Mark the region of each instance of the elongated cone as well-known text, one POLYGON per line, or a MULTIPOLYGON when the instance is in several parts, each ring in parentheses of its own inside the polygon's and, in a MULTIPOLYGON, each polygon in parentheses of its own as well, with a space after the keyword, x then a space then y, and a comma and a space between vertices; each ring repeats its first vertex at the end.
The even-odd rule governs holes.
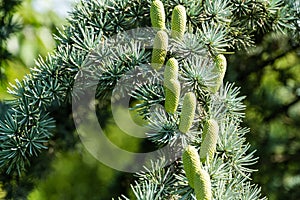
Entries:
POLYGON ((211 182, 209 174, 204 169, 200 169, 195 172, 194 181, 194 187, 195 195, 197 200, 212 200, 211 182))
POLYGON ((168 44, 168 36, 166 32, 162 31, 158 31, 154 39, 153 49, 152 54, 151 65, 154 69, 158 70, 163 66, 167 52, 168 44))
POLYGON ((166 29, 165 24, 165 12, 163 4, 160 0, 154 0, 151 5, 150 11, 150 15, 152 27, 162 30, 164 30, 166 29))
POLYGON ((171 58, 167 61, 164 73, 164 80, 169 80, 173 79, 177 80, 178 78, 178 62, 175 58, 171 58))
POLYGON ((194 93, 192 92, 188 92, 190 93, 185 94, 181 112, 180 116, 179 129, 182 133, 187 133, 191 127, 194 119, 196 107, 196 97, 194 93))
POLYGON ((186 12, 185 7, 181 5, 177 5, 174 9, 172 13, 171 24, 171 29, 172 29, 171 33, 171 37, 175 39, 182 40, 185 32, 186 26, 186 12))
POLYGON ((171 80, 164 80, 165 96, 165 110, 169 113, 174 114, 177 109, 179 101, 180 95, 180 83, 178 80, 174 79, 169 79, 171 80))
POLYGON ((221 85, 222 85, 226 70, 227 66, 227 63, 226 58, 223 54, 218 54, 214 60, 215 62, 215 67, 214 72, 217 73, 217 78, 215 80, 215 87, 213 87, 210 89, 212 93, 216 93, 219 89, 221 85))
POLYGON ((210 161, 213 157, 216 150, 216 147, 218 139, 218 135, 219 127, 217 122, 213 119, 210 119, 206 121, 204 125, 202 138, 202 143, 200 149, 200 158, 202 162, 205 162, 207 155, 210 161))
POLYGON ((193 188, 194 188, 194 182, 195 172, 200 169, 201 169, 201 165, 199 156, 197 151, 195 148, 195 147, 188 145, 184 150, 182 157, 183 165, 186 176, 188 180, 189 185, 193 188))

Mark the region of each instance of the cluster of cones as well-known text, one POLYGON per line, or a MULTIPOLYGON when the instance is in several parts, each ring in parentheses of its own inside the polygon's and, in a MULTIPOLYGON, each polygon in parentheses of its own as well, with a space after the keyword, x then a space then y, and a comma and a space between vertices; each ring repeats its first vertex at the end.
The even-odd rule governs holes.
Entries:
MULTIPOLYGON (((188 145, 184 150, 182 158, 184 168, 189 185, 194 189, 197 200, 211 200, 212 197, 211 184, 209 173, 202 167, 202 163, 209 162, 213 157, 216 151, 219 128, 217 121, 213 119, 209 119, 204 122, 202 137, 202 141, 200 149, 200 155, 195 147, 188 145)), ((165 24, 165 13, 163 3, 159 0, 154 0, 151 5, 150 15, 153 28, 157 30, 153 45, 151 64, 152 68, 158 71, 161 69, 165 62, 168 49, 168 40, 169 38, 165 24)), ((178 78, 179 72, 179 65, 177 60, 173 57, 167 60, 164 71, 165 110, 170 114, 174 114, 176 111, 180 100, 181 86, 178 78)), ((181 112, 180 114, 179 129, 183 134, 188 134, 194 120, 195 113, 197 102, 196 95, 192 92, 187 92, 184 96, 181 112)), ((170 37, 175 40, 183 41, 186 27, 186 12, 185 7, 181 5, 176 5, 172 12, 170 37)), ((222 84, 226 69, 226 58, 221 54, 214 57, 215 65, 215 71, 218 75, 216 79, 216 85, 208 90, 212 93, 216 93, 222 84)))

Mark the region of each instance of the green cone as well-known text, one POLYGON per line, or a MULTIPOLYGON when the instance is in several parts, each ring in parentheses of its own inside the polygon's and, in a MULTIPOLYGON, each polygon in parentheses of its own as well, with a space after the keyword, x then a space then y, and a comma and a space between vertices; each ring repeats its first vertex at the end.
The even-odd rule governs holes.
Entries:
POLYGON ((167 61, 164 73, 164 80, 169 80, 173 79, 177 80, 178 78, 178 62, 175 58, 171 58, 167 61))
POLYGON ((211 183, 209 174, 204 169, 200 169, 196 171, 194 178, 194 182, 195 188, 194 186, 195 195, 197 200, 211 200, 212 198, 211 183))
POLYGON ((201 169, 201 165, 199 156, 197 151, 195 148, 195 147, 188 145, 185 149, 182 155, 182 157, 183 165, 186 176, 188 180, 189 185, 193 188, 194 188, 194 180, 195 172, 200 169, 201 169))
POLYGON ((172 31, 171 33, 171 37, 175 39, 183 40, 184 32, 185 34, 186 24, 186 12, 185 8, 181 5, 177 5, 174 9, 172 13, 171 26, 172 31))
POLYGON ((214 60, 215 64, 215 67, 214 72, 218 74, 217 78, 215 80, 215 87, 210 88, 210 90, 212 93, 216 93, 219 89, 221 85, 222 85, 226 70, 227 66, 227 63, 226 58, 223 54, 218 54, 214 60))
POLYGON ((158 0, 154 0, 151 5, 150 11, 150 15, 152 27, 157 28, 161 30, 165 30, 165 14, 164 7, 162 2, 158 0))
POLYGON ((182 107, 181 116, 180 114, 179 130, 183 133, 187 133, 191 127, 194 119, 196 107, 196 97, 194 93, 192 92, 190 92, 185 95, 182 107))
POLYGON ((154 39, 153 49, 152 54, 151 65, 154 69, 159 70, 163 65, 167 54, 168 42, 168 36, 166 32, 162 31, 158 31, 154 39))
POLYGON ((218 123, 213 119, 209 119, 211 120, 206 121, 204 125, 202 139, 202 143, 200 149, 200 158, 202 162, 206 162, 205 161, 208 155, 210 161, 212 159, 216 150, 216 147, 218 139, 218 134, 219 128, 218 123))
POLYGON ((170 80, 164 80, 165 96, 165 110, 169 113, 174 114, 177 109, 179 101, 180 95, 180 83, 178 80, 172 79, 170 80))

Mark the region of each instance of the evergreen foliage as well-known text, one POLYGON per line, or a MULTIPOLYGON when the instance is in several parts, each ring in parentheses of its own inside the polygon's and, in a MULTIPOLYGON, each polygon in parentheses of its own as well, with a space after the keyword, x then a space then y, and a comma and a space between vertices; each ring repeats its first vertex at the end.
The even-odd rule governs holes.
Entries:
POLYGON ((5 61, 8 59, 12 58, 10 53, 8 52, 7 47, 7 41, 11 36, 13 34, 20 30, 21 27, 19 23, 14 19, 13 20, 13 15, 16 8, 17 7, 21 4, 22 0, 1 0, 0 3, 0 28, 1 26, 0 33, 0 76, 4 77, 4 70, 3 66, 5 61))
MULTIPOLYGON (((236 51, 242 49, 247 49, 256 43, 260 36, 271 31, 285 31, 294 27, 295 21, 291 6, 280 0, 217 0, 213 1, 165 0, 163 2, 166 14, 166 27, 170 27, 172 23, 171 18, 173 9, 180 4, 186 9, 186 33, 181 40, 171 40, 170 49, 162 55, 167 58, 175 57, 179 64, 179 80, 184 91, 194 95, 197 100, 193 125, 180 131, 181 113, 184 112, 185 100, 181 99, 176 113, 167 113, 161 109, 156 109, 153 115, 148 114, 150 109, 155 104, 163 104, 165 100, 163 85, 158 85, 162 76, 154 71, 151 76, 147 76, 147 85, 143 87, 136 87, 132 98, 143 101, 132 108, 138 110, 142 117, 148 120, 148 125, 152 132, 148 134, 149 139, 159 146, 172 143, 179 140, 184 144, 189 144, 199 148, 202 144, 205 119, 215 119, 219 127, 219 138, 216 149, 209 162, 202 163, 202 169, 208 174, 204 175, 201 171, 196 173, 199 179, 193 183, 205 184, 203 180, 210 179, 211 185, 205 185, 212 190, 202 192, 195 185, 196 193, 189 185, 181 159, 166 167, 167 162, 164 157, 157 161, 153 161, 153 167, 138 174, 138 179, 132 188, 136 199, 140 200, 167 199, 202 199, 203 194, 212 195, 214 199, 262 199, 259 187, 251 183, 251 174, 254 170, 249 167, 257 161, 253 152, 249 152, 250 145, 245 141, 245 135, 249 130, 240 126, 244 115, 244 106, 241 102, 244 98, 238 96, 240 90, 232 84, 227 83, 214 93, 209 91, 216 86, 215 80, 218 75, 215 71, 216 64, 213 58, 218 55, 236 51)), ((32 159, 37 156, 47 147, 47 143, 53 135, 55 124, 54 119, 49 115, 52 109, 61 105, 68 105, 72 99, 74 79, 83 65, 87 55, 91 52, 96 52, 92 56, 92 60, 101 62, 91 74, 98 82, 96 96, 99 100, 104 100, 109 97, 117 81, 127 72, 143 64, 148 65, 152 63, 154 51, 139 46, 139 41, 128 41, 125 48, 117 45, 112 51, 109 44, 100 45, 107 38, 123 31, 139 27, 151 26, 150 14, 151 0, 113 0, 97 1, 81 1, 71 14, 69 20, 70 25, 65 27, 56 38, 59 44, 55 52, 44 59, 38 59, 36 67, 21 81, 17 81, 9 91, 16 98, 8 103, 10 107, 0 122, 0 167, 9 174, 17 174, 22 175, 32 159), (101 74, 96 72, 100 70, 101 74)), ((165 59, 158 62, 164 64, 165 59)))
POLYGON ((246 118, 244 124, 250 127, 252 134, 247 137, 248 141, 253 145, 252 148, 258 148, 257 154, 260 159, 254 168, 259 168, 259 172, 254 174, 253 180, 262 186, 262 192, 268 195, 269 199, 300 199, 299 184, 299 155, 300 151, 299 144, 300 139, 299 134, 299 112, 300 98, 298 93, 300 85, 299 72, 300 74, 300 38, 299 17, 300 0, 288 1, 294 13, 296 20, 294 20, 294 29, 289 31, 285 34, 281 33, 272 33, 264 35, 257 43, 255 48, 251 49, 247 52, 243 51, 238 52, 234 55, 230 56, 227 76, 227 80, 234 82, 241 87, 241 94, 247 94, 246 102, 247 106, 246 118))

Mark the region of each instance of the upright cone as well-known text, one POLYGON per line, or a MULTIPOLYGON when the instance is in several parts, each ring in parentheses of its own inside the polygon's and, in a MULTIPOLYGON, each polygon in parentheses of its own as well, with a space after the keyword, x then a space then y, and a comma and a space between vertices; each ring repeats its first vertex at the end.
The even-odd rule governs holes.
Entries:
POLYGON ((195 148, 195 147, 188 145, 184 150, 182 157, 183 165, 186 176, 188 180, 189 185, 193 188, 194 188, 194 182, 195 172, 200 169, 201 169, 201 165, 199 156, 197 151, 195 148))
POLYGON ((195 195, 197 200, 212 200, 211 182, 209 174, 204 169, 200 169, 196 171, 194 178, 194 187, 195 195))
POLYGON ((185 94, 184 101, 183 100, 182 110, 180 115, 179 130, 183 133, 187 133, 191 127, 194 119, 196 107, 196 97, 194 93, 192 92, 188 92, 190 93, 185 94))
POLYGON ((214 68, 215 67, 213 71, 218 74, 215 80, 215 86, 209 89, 212 93, 216 93, 219 89, 221 85, 222 85, 226 70, 227 66, 227 63, 226 58, 223 54, 218 54, 214 60, 215 64, 214 68))
POLYGON ((166 112, 173 114, 176 112, 178 106, 180 95, 180 83, 179 81, 175 79, 170 79, 172 80, 164 80, 165 96, 165 108, 166 112))
POLYGON ((178 62, 175 58, 171 58, 167 61, 164 73, 164 80, 169 80, 173 79, 177 80, 178 78, 178 72, 179 68, 178 66, 178 62))
POLYGON ((171 37, 175 39, 182 40, 183 40, 184 35, 186 27, 186 12, 185 7, 181 5, 177 5, 174 9, 172 13, 171 24, 171 29, 172 29, 171 33, 171 37))
POLYGON ((158 31, 154 39, 153 49, 152 54, 151 65, 154 69, 159 70, 163 65, 167 54, 168 42, 168 36, 166 32, 162 31, 158 31))
POLYGON ((153 28, 158 28, 156 29, 164 30, 166 29, 165 24, 165 12, 163 4, 160 0, 154 0, 151 5, 150 12, 151 23, 153 28))
POLYGON ((217 143, 218 139, 218 135, 219 127, 217 122, 213 119, 209 119, 209 120, 205 122, 203 130, 202 141, 202 143, 200 149, 200 158, 202 162, 205 162, 206 158, 208 157, 210 161, 212 159, 216 150, 217 143))

